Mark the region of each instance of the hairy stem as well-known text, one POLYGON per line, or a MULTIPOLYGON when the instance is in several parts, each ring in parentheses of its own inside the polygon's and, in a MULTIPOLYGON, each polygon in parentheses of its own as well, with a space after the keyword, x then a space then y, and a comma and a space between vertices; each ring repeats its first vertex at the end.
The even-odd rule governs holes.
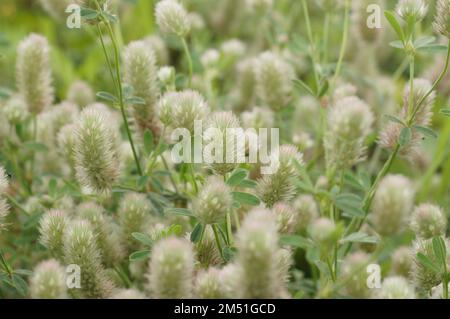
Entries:
POLYGON ((341 45, 339 57, 336 67, 332 82, 331 83, 330 90, 331 94, 334 90, 334 88, 342 67, 343 60, 345 56, 347 45, 348 38, 349 22, 349 15, 350 7, 349 2, 350 1, 346 0, 345 5, 344 29, 341 45))
POLYGON ((193 66, 192 59, 189 48, 187 42, 185 38, 181 38, 183 46, 184 51, 186 55, 186 57, 188 61, 189 79, 189 80, 188 84, 190 88, 192 84, 193 70, 193 66))

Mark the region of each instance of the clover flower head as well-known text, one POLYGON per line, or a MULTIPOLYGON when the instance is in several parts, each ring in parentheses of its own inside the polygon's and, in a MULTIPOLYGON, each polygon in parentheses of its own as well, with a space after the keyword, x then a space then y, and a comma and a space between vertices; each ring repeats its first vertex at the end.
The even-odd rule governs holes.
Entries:
POLYGON ((192 296, 193 288, 194 254, 192 244, 186 240, 171 237, 163 240, 156 243, 152 250, 149 267, 148 279, 149 283, 148 287, 152 297, 161 299, 172 298, 188 298, 192 296))
POLYGON ((425 203, 420 205, 415 208, 412 214, 411 223, 411 227, 417 236, 424 239, 429 239, 433 238, 437 236, 444 236, 446 232, 447 228, 447 220, 446 216, 441 209, 437 206, 429 203, 425 203))
POLYGON ((403 228, 414 205, 414 187, 409 179, 401 175, 387 175, 380 183, 372 204, 372 212, 371 216, 373 225, 376 231, 382 235, 391 235, 399 233, 403 228))
POLYGON ((64 299, 68 298, 66 279, 66 272, 62 265, 56 259, 50 259, 40 263, 34 268, 33 273, 30 279, 30 296, 34 299, 64 299))
POLYGON ((231 190, 227 184, 223 180, 215 176, 213 176, 208 178, 198 195, 194 200, 193 205, 194 212, 199 220, 201 222, 205 225, 215 224, 221 222, 230 211, 232 207, 233 201, 231 194, 231 190))
POLYGON ((413 18, 416 21, 421 21, 426 15, 428 11, 428 6, 425 0, 399 0, 396 6, 395 11, 403 20, 408 21, 413 18))
POLYGON ((156 22, 163 33, 176 35, 183 38, 188 34, 191 28, 190 20, 187 12, 185 8, 178 1, 174 0, 164 0, 157 3, 155 10, 156 22))

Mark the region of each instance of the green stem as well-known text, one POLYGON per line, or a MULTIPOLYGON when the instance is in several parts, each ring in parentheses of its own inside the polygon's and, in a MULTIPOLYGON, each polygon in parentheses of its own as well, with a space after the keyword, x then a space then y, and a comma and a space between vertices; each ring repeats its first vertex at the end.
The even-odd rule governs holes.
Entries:
POLYGON ((327 11, 325 15, 324 24, 324 33, 323 38, 324 36, 323 54, 324 54, 323 59, 323 63, 326 64, 328 60, 328 46, 329 38, 330 20, 330 13, 327 11))
POLYGON ((413 54, 410 58, 410 69, 409 88, 410 92, 409 93, 408 114, 412 114, 414 111, 415 106, 414 103, 414 83, 415 63, 415 58, 413 54))
POLYGON ((369 191, 367 193, 363 201, 363 210, 365 213, 365 215, 361 221, 357 218, 353 218, 349 226, 346 231, 346 236, 354 232, 354 231, 358 231, 364 222, 368 215, 371 205, 379 184, 382 179, 389 171, 394 161, 400 150, 400 145, 397 144, 396 148, 390 156, 377 176, 369 191))
POLYGON ((220 240, 219 234, 218 233, 217 226, 216 224, 212 224, 211 226, 213 230, 214 235, 217 246, 219 250, 220 254, 223 260, 224 257, 223 255, 222 246, 220 240))
POLYGON ((181 38, 181 39, 183 46, 184 51, 186 55, 186 57, 188 61, 189 79, 189 80, 188 84, 190 88, 192 84, 193 70, 193 66, 192 59, 187 42, 186 42, 185 38, 181 38))
POLYGON ((171 183, 175 190, 178 195, 179 193, 179 192, 178 188, 174 179, 171 171, 170 170, 167 162, 163 155, 161 154, 160 156, 162 160, 163 164, 165 168, 169 173, 169 176, 171 183))
POLYGON ((336 83, 337 79, 340 73, 342 66, 343 60, 345 56, 347 45, 348 38, 349 22, 349 2, 350 1, 346 0, 345 5, 344 29, 341 45, 339 57, 336 67, 332 82, 331 81, 330 91, 332 94, 336 83))
POLYGON ((189 166, 192 179, 192 185, 194 188, 196 194, 197 194, 199 190, 196 180, 194 168, 194 164, 192 163, 190 163, 189 166))
POLYGON ((317 70, 316 64, 317 60, 316 55, 316 49, 313 37, 312 29, 309 14, 308 6, 306 0, 302 0, 303 11, 307 30, 308 38, 310 43, 311 49, 311 53, 310 53, 313 65, 313 70, 316 87, 316 90, 319 91, 320 86, 320 82, 317 70))
POLYGON ((233 244, 232 226, 231 225, 231 214, 227 212, 226 219, 227 234, 228 244, 230 246, 234 245, 233 244))
POLYGON ((447 72, 449 67, 450 57, 450 42, 449 40, 447 51, 445 66, 443 70, 436 81, 434 83, 431 88, 420 100, 409 120, 408 123, 410 125, 412 124, 414 120, 417 113, 422 105, 425 101, 432 93, 443 79, 447 72))
POLYGON ((114 57, 115 67, 117 82, 117 93, 119 97, 119 104, 127 135, 128 139, 130 143, 133 155, 139 175, 143 175, 139 160, 133 140, 128 121, 127 115, 126 115, 124 99, 123 92, 121 77, 119 52, 117 42, 115 38, 114 33, 109 22, 110 21, 105 20, 105 21, 110 38, 111 38, 114 50, 114 57))

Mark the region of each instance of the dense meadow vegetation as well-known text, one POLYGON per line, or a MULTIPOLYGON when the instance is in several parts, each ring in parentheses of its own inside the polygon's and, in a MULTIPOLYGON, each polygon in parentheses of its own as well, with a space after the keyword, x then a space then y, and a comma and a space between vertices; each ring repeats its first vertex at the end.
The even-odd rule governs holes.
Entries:
POLYGON ((448 72, 450 53, 450 0, 20 0, 0 1, 0 298, 109 298, 124 299, 163 298, 268 298, 370 298, 407 299, 448 298, 450 275, 450 242, 447 237, 450 212, 450 79, 448 72))

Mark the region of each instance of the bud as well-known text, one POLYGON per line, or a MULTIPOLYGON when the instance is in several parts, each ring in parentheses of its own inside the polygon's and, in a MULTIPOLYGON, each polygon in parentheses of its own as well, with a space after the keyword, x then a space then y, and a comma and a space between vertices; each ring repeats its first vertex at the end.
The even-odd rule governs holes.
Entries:
POLYGON ((173 86, 175 82, 176 72, 174 68, 170 66, 163 66, 165 67, 161 67, 158 72, 158 78, 161 83, 167 87, 169 87, 173 86))
POLYGON ((255 65, 255 71, 257 86, 257 93, 262 102, 273 110, 278 111, 287 105, 291 99, 292 89, 292 69, 281 57, 274 53, 270 52, 264 52, 259 56, 255 65))
POLYGON ((113 120, 105 113, 98 110, 93 107, 87 107, 81 114, 77 124, 75 144, 75 161, 78 181, 85 187, 97 193, 103 194, 109 193, 119 174, 119 166, 120 166, 116 141, 116 133, 111 127, 113 120))
POLYGON ((272 209, 272 210, 276 217, 278 226, 278 231, 283 234, 287 234, 295 232, 295 228, 297 224, 297 215, 295 209, 291 205, 281 202, 277 202, 272 209))
POLYGON ((155 11, 156 22, 163 33, 176 35, 177 36, 183 38, 189 33, 191 27, 189 18, 187 13, 185 9, 178 1, 174 0, 164 0, 157 3, 155 11))
POLYGON ((60 153, 67 161, 72 169, 76 168, 75 167, 75 150, 74 150, 76 135, 75 137, 76 128, 76 124, 67 124, 60 129, 57 135, 57 145, 60 153))
POLYGON ((195 297, 202 299, 226 299, 225 292, 223 286, 223 280, 221 277, 221 272, 219 269, 211 267, 198 273, 195 282, 195 297))
POLYGON ((280 264, 273 262, 280 257, 279 253, 277 227, 275 217, 270 211, 257 208, 248 213, 241 227, 238 232, 236 242, 238 253, 236 261, 242 272, 239 289, 235 292, 242 298, 267 298, 265 299, 279 298, 284 286, 283 278, 280 278, 280 264))
POLYGON ((433 251, 433 245, 431 240, 418 239, 414 242, 414 246, 413 254, 414 260, 411 272, 411 276, 413 280, 418 293, 423 296, 428 296, 428 295, 432 287, 439 285, 441 281, 441 276, 438 274, 432 271, 427 267, 424 267, 417 257, 417 254, 420 253, 426 256, 433 262, 437 264, 436 258, 433 251))
POLYGON ((293 202, 293 206, 296 211, 297 217, 297 221, 296 228, 299 232, 304 233, 312 222, 319 217, 319 212, 317 204, 313 196, 309 195, 301 195, 293 202))
POLYGON ((214 112, 209 118, 205 126, 205 131, 203 135, 204 141, 204 145, 213 144, 214 146, 214 152, 204 152, 205 160, 214 173, 218 175, 224 175, 233 171, 238 165, 238 160, 237 156, 239 151, 243 151, 238 149, 238 141, 243 141, 245 137, 241 128, 239 119, 230 111, 228 112, 214 112))
POLYGON ((421 21, 426 15, 428 11, 428 7, 427 3, 423 0, 399 0, 396 7, 396 12, 401 18, 407 22, 411 20, 417 21, 421 21))
POLYGON ((331 220, 327 218, 320 218, 313 221, 310 225, 308 231, 309 234, 314 241, 318 243, 334 243, 337 239, 337 228, 335 223, 331 220))
POLYGON ((229 39, 231 40, 224 41, 221 45, 220 49, 222 53, 222 54, 226 59, 230 59, 233 60, 242 56, 245 54, 246 47, 244 43, 241 41, 237 39, 229 39))
POLYGON ((97 243, 95 234, 93 228, 89 222, 82 220, 80 221, 74 221, 70 223, 64 236, 64 247, 65 263, 79 265, 81 272, 81 287, 74 292, 75 295, 84 298, 109 298, 114 289, 114 285, 109 279, 107 273, 100 262, 102 258, 97 243))
MULTIPOLYGON (((438 264, 433 249, 432 240, 427 240, 419 239, 414 242, 413 247, 413 257, 414 259, 411 274, 414 284, 418 293, 423 297, 428 296, 431 289, 441 283, 441 275, 432 271, 428 267, 424 267, 417 257, 417 254, 420 253, 424 255, 430 259, 434 264, 438 264)), ((447 250, 448 255, 448 245, 446 242, 447 250)))
POLYGON ((153 50, 143 41, 136 41, 131 43, 125 48, 124 57, 124 81, 133 88, 133 95, 142 98, 145 102, 142 104, 134 104, 130 105, 137 129, 142 137, 147 129, 152 132, 154 136, 160 136, 160 127, 158 119, 156 117, 155 110, 159 93, 159 89, 157 81, 157 74, 156 59, 153 50))
POLYGON ((211 266, 217 266, 222 263, 222 259, 215 240, 213 230, 209 227, 204 228, 204 232, 202 240, 195 244, 195 248, 197 259, 202 267, 206 269, 211 266))
POLYGON ((387 175, 379 184, 378 189, 373 200, 371 218, 374 229, 380 234, 384 236, 390 236, 400 233, 403 229, 412 210, 414 203, 414 189, 410 180, 402 175, 387 175))
POLYGON ((166 126, 173 129, 178 128, 186 128, 193 136, 194 130, 194 122, 198 120, 203 120, 207 115, 209 111, 208 105, 202 96, 198 92, 190 90, 186 90, 181 92, 168 92, 161 97, 158 106, 158 115, 162 123, 166 126))
POLYGON ((95 95, 92 89, 86 82, 82 81, 75 81, 70 87, 67 94, 67 100, 77 105, 79 108, 83 108, 95 102, 95 95))
POLYGON ((289 202, 295 195, 296 188, 295 185, 298 174, 297 168, 295 163, 296 161, 299 165, 303 165, 303 154, 299 152, 295 146, 289 145, 282 145, 279 150, 279 166, 276 172, 264 176, 258 180, 256 190, 257 193, 263 202, 270 208, 276 203, 282 201, 289 202))
POLYGON ((209 225, 219 223, 223 221, 225 217, 231 210, 233 202, 233 199, 231 195, 231 190, 225 182, 218 177, 209 177, 199 193, 193 202, 193 210, 199 221, 204 225, 209 225))
POLYGON ((155 244, 152 250, 149 267, 149 273, 148 277, 149 283, 149 289, 153 298, 162 299, 168 299, 187 298, 191 297, 193 285, 192 281, 194 268, 194 257, 192 245, 189 241, 171 237, 173 238, 164 239, 155 244))
POLYGON ((51 254, 57 258, 62 258, 63 252, 63 237, 65 233, 69 223, 69 219, 64 211, 58 210, 51 210, 43 215, 40 221, 39 230, 40 236, 40 240, 41 244, 45 246, 49 250, 51 254))
MULTIPOLYGON (((436 98, 436 93, 434 90, 424 101, 420 106, 417 112, 414 120, 416 124, 424 126, 430 125, 432 116, 432 108, 435 102, 436 98)), ((414 79, 413 96, 413 100, 412 104, 414 107, 418 107, 420 102, 423 98, 432 88, 432 84, 429 80, 420 78, 414 79)), ((406 84, 404 91, 404 109, 403 111, 406 115, 409 104, 410 94, 410 86, 406 84)))
POLYGON ((359 251, 348 255, 342 262, 342 271, 341 276, 346 279, 346 284, 342 289, 342 293, 346 296, 354 298, 370 298, 371 292, 367 286, 367 277, 368 275, 366 271, 368 266, 370 262, 370 256, 367 254, 359 251))
POLYGON ((425 239, 431 239, 438 236, 445 236, 447 228, 447 219, 445 215, 439 207, 431 204, 421 204, 415 208, 412 215, 411 226, 412 230, 415 232, 416 236, 425 239))
POLYGON ((436 4, 436 13, 435 20, 433 24, 435 31, 440 34, 448 38, 450 38, 450 1, 446 0, 438 0, 436 4))
POLYGON ((144 194, 134 193, 127 193, 122 200, 118 212, 118 222, 121 228, 121 234, 122 240, 125 244, 128 252, 139 249, 139 242, 132 237, 132 233, 137 232, 143 232, 148 221, 151 210, 150 203, 144 194))
POLYGON ((389 277, 383 280, 382 286, 380 290, 375 293, 376 297, 380 299, 415 299, 415 294, 414 290, 410 285, 406 279, 402 277, 389 277))
POLYGON ((394 275, 403 277, 408 278, 411 272, 413 260, 412 250, 408 247, 400 247, 393 253, 391 263, 391 271, 394 275))
POLYGON ((50 48, 46 38, 37 34, 31 34, 20 43, 18 49, 16 67, 16 72, 17 86, 21 95, 27 104, 29 112, 33 114, 38 114, 53 103, 54 96, 54 90, 52 86, 52 77, 50 63, 50 48))
POLYGON ((237 75, 237 99, 236 103, 234 107, 237 111, 241 111, 251 105, 254 99, 255 95, 256 87, 255 64, 256 58, 248 58, 239 62, 236 69, 237 75))
POLYGON ((2 112, 10 124, 14 125, 18 124, 23 121, 29 116, 27 106, 24 100, 19 96, 13 96, 6 102, 2 109, 2 112))
POLYGON ((220 54, 218 50, 214 49, 209 49, 204 52, 200 58, 202 64, 205 69, 210 69, 214 68, 218 65, 220 58, 220 54))
POLYGON ((371 132, 371 128, 374 120, 374 117, 370 108, 365 102, 354 96, 344 98, 338 101, 330 110, 328 116, 328 125, 324 140, 325 154, 328 169, 332 172, 350 167, 361 161, 364 157, 366 152, 365 141, 371 132))
POLYGON ((103 207, 93 202, 83 202, 77 208, 78 216, 90 222, 96 235, 96 239, 97 245, 101 252, 103 261, 105 265, 110 266, 114 265, 116 263, 120 262, 123 256, 123 252, 121 244, 114 234, 113 229, 112 220, 105 215, 103 207))
POLYGON ((64 299, 68 298, 67 291, 65 270, 59 262, 53 259, 49 259, 40 263, 34 268, 33 273, 30 279, 30 284, 29 289, 31 298, 36 299, 64 299))
POLYGON ((262 128, 274 128, 274 112, 268 108, 264 107, 253 107, 250 111, 246 111, 241 114, 241 121, 246 129, 251 128, 258 130, 262 128))

